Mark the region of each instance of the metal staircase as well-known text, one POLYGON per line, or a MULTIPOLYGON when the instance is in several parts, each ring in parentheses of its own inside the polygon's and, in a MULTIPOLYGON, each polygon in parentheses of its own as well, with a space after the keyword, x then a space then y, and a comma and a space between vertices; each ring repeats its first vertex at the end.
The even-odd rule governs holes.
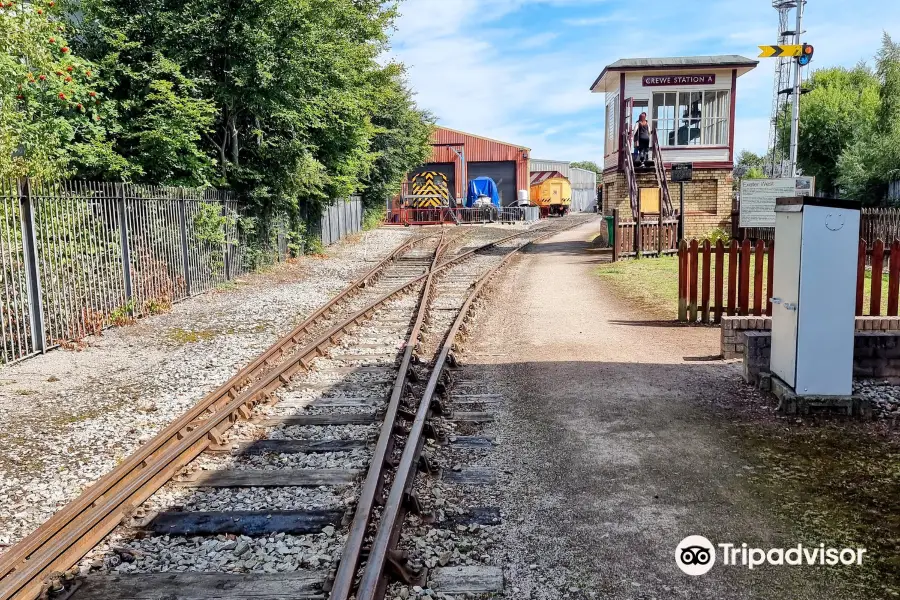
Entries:
POLYGON ((667 179, 663 160, 656 130, 651 131, 651 142, 653 154, 653 160, 656 177, 660 187, 662 196, 662 205, 661 209, 665 217, 673 215, 673 208, 667 183, 667 179))
MULTIPOLYGON (((623 135, 622 147, 624 151, 624 169, 633 216, 636 222, 639 218, 638 211, 638 203, 639 189, 637 181, 637 171, 634 162, 634 129, 630 119, 632 102, 630 98, 626 100, 626 117, 622 127, 623 135)), ((651 132, 652 159, 645 162, 640 169, 641 174, 653 170, 658 186, 661 191, 661 202, 660 209, 664 217, 670 217, 674 213, 667 181, 665 168, 656 130, 654 128, 651 132)))
POLYGON ((633 157, 634 147, 631 123, 627 121, 623 129, 624 131, 623 147, 625 151, 624 162, 624 169, 632 212, 635 222, 639 220, 638 209, 638 188, 633 157))

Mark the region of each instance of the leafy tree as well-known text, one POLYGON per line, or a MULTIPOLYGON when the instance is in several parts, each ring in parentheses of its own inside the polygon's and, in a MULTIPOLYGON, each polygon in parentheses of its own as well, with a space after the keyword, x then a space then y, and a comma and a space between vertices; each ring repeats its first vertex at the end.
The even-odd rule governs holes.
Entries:
POLYGON ((756 154, 747 150, 743 150, 739 155, 737 160, 734 165, 733 174, 734 179, 753 178, 764 178, 763 170, 765 165, 765 157, 756 154))
POLYGON ((602 175, 603 170, 595 162, 591 161, 577 161, 570 164, 571 167, 583 169, 595 172, 599 175, 602 175))
POLYGON ((256 0, 248 3, 232 0, 148 0, 138 3, 127 0, 60 0, 66 7, 44 0, 54 13, 30 3, 18 8, 9 0, 2 0, 0 11, 0 131, 1 173, 131 180, 144 183, 178 185, 214 185, 234 189, 251 202, 256 218, 285 210, 314 217, 320 205, 361 191, 369 204, 377 204, 394 192, 405 173, 428 158, 433 117, 418 109, 404 81, 402 65, 380 63, 396 13, 395 2, 378 0, 256 0), (48 77, 32 84, 28 77, 62 70, 63 81, 48 77), (62 33, 70 31, 74 48, 63 51, 62 33))
POLYGON ((741 180, 746 179, 761 179, 766 177, 764 170, 766 158, 744 149, 738 156, 733 169, 733 182, 732 184, 733 192, 739 192, 741 180))
MULTIPOLYGON (((859 65, 853 69, 835 68, 824 69, 814 72, 808 83, 810 92, 801 98, 801 119, 798 140, 798 165, 804 174, 816 176, 818 189, 827 193, 834 193, 839 175, 838 160, 844 150, 860 139, 869 135, 876 122, 879 105, 879 80, 865 65, 859 65)), ((790 140, 790 120, 785 118, 783 140, 790 140)))
MULTIPOLYGON (((109 3, 84 0, 70 14, 80 34, 75 46, 100 66, 101 77, 99 83, 108 99, 113 118, 110 124, 114 150, 130 164, 130 179, 139 183, 195 186, 209 183, 214 175, 215 160, 202 148, 202 135, 211 129, 214 110, 214 104, 200 96, 198 86, 181 72, 180 66, 160 51, 132 37, 134 29, 145 25, 142 14, 126 23, 109 3)), ((111 174, 100 172, 82 172, 81 176, 107 178, 111 174)))
MULTIPOLYGON (((194 179, 206 178, 204 161, 194 152, 185 153, 181 148, 197 149, 216 165, 212 183, 229 186, 252 201, 260 214, 288 208, 315 214, 318 206, 368 187, 367 196, 381 195, 410 164, 420 163, 430 119, 415 108, 409 93, 402 87, 398 66, 381 67, 376 59, 386 48, 388 30, 395 15, 395 5, 377 0, 301 0, 241 2, 214 0, 187 0, 180 3, 152 0, 136 4, 127 0, 82 0, 102 26, 106 43, 127 66, 126 80, 147 73, 146 64, 157 64, 159 75, 146 76, 136 95, 130 83, 123 89, 139 115, 148 113, 150 93, 163 94, 167 104, 151 122, 134 121, 135 134, 128 138, 144 144, 154 142, 153 169, 143 166, 143 171, 153 177, 182 172, 203 173, 194 179), (207 108, 189 99, 197 95, 212 106, 211 122, 206 120, 207 108), (193 115, 171 124, 173 114, 193 115), (190 110, 178 109, 181 102, 190 110)), ((143 149, 132 154, 147 156, 143 149)))
POLYGON ((882 47, 877 57, 877 74, 880 86, 878 94, 879 102, 875 110, 877 115, 871 126, 863 129, 852 144, 843 151, 838 162, 838 180, 843 195, 867 204, 879 204, 885 199, 889 181, 900 179, 900 44, 895 43, 885 32, 882 47))
MULTIPOLYGON (((148 25, 141 34, 146 45, 160 44, 217 106, 212 133, 206 137, 207 147, 217 156, 223 180, 255 201, 263 209, 298 206, 302 201, 313 206, 354 192, 373 164, 368 144, 375 129, 369 119, 372 106, 372 73, 378 69, 375 59, 386 46, 386 30, 395 14, 393 8, 374 0, 288 0, 284 2, 222 2, 218 0, 188 0, 177 7, 164 3, 165 10, 151 10, 148 25)), ((107 0, 125 11, 148 12, 144 5, 137 9, 128 0, 107 0)))
POLYGON ((880 127, 883 132, 890 126, 895 125, 900 117, 900 43, 895 43, 885 31, 882 40, 882 47, 877 56, 877 74, 881 84, 880 94, 881 106, 878 114, 880 127))
POLYGON ((61 9, 53 0, 40 3, 19 3, 8 0, 0 4, 0 179, 23 177, 57 178, 70 174, 77 164, 90 165, 103 165, 112 172, 122 172, 128 166, 113 153, 107 140, 104 125, 105 112, 101 95, 94 87, 95 67, 91 62, 75 56, 65 38, 67 29, 60 19, 61 9))
POLYGON ((404 83, 402 65, 390 64, 375 75, 378 80, 374 101, 372 123, 374 130, 370 145, 373 161, 371 168, 362 182, 364 189, 362 197, 366 207, 381 207, 389 197, 399 193, 401 184, 407 173, 427 161, 431 154, 431 137, 434 121, 431 115, 416 108, 410 91, 404 83))

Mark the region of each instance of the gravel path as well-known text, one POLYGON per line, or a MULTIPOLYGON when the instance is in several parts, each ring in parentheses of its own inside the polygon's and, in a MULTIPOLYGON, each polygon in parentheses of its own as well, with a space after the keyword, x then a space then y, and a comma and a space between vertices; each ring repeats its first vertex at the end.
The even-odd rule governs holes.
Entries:
POLYGON ((855 596, 840 588, 839 574, 808 567, 756 569, 715 566, 705 577, 689 577, 676 568, 675 546, 688 535, 704 535, 714 542, 735 542, 764 548, 797 546, 790 524, 777 519, 744 477, 748 467, 718 416, 708 406, 718 398, 741 395, 737 365, 700 359, 717 353, 718 329, 670 327, 651 321, 616 298, 593 273, 598 258, 587 252, 586 239, 603 224, 596 221, 550 239, 514 261, 498 279, 488 305, 479 311, 476 333, 468 342, 461 379, 488 376, 497 387, 480 390, 500 393, 509 400, 490 408, 499 418, 484 431, 497 437, 498 446, 478 463, 497 468, 498 484, 480 492, 485 505, 498 507, 505 516, 487 564, 503 565, 506 577, 505 597, 518 599, 605 598, 626 599, 677 598, 748 598, 841 599, 855 596), (499 309, 512 303, 519 307, 514 316, 499 309))
POLYGON ((330 247, 327 258, 307 258, 238 280, 232 289, 209 293, 179 304, 166 314, 143 319, 133 326, 109 330, 100 337, 87 339, 87 348, 80 352, 58 350, 0 370, 0 519, 0 552, 23 537, 92 482, 258 355, 282 335, 416 231, 409 229, 378 229, 330 247))

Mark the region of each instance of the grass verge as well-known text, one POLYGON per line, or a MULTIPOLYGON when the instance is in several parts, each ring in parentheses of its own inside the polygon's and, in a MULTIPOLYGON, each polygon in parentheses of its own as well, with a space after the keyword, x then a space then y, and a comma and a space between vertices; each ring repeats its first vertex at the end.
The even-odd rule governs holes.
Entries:
POLYGON ((678 302, 678 258, 667 256, 660 258, 646 258, 638 260, 625 260, 600 266, 595 273, 604 281, 610 283, 617 295, 623 299, 642 308, 655 315, 673 319, 677 318, 678 302))

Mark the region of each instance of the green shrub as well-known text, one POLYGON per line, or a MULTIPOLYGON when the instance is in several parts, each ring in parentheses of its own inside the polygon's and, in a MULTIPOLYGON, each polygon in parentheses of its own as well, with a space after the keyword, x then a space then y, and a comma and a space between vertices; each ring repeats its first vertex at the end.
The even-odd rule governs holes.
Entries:
POLYGON ((364 210, 362 228, 364 232, 379 227, 386 219, 386 207, 371 207, 364 210))
POLYGON ((731 236, 729 232, 722 228, 715 228, 708 233, 703 239, 709 240, 711 245, 715 245, 720 239, 724 244, 729 244, 731 240, 731 236))
POLYGON ((317 255, 321 256, 325 254, 325 248, 320 238, 313 235, 306 238, 306 255, 317 255))

